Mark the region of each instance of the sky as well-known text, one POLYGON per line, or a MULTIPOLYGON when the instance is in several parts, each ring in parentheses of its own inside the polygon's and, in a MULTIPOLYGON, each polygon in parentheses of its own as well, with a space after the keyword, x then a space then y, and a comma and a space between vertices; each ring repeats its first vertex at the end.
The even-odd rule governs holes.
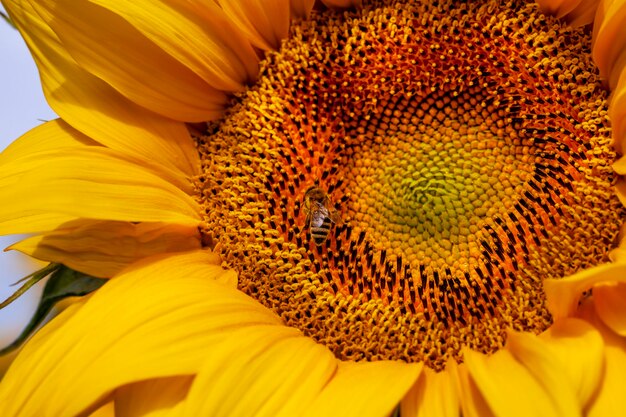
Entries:
MULTIPOLYGON (((24 42, 17 31, 0 19, 0 149, 4 149, 14 140, 42 122, 38 119, 50 120, 57 117, 46 103, 42 92, 36 67, 24 42)), ((16 336, 23 325, 27 322, 40 294, 40 287, 30 291, 8 307, 0 311, 0 346, 7 344, 16 336)), ((10 285, 34 270, 38 269, 44 264, 36 264, 24 256, 14 252, 0 252, 0 302, 14 292, 17 286, 10 287, 10 285)), ((21 238, 19 236, 0 237, 0 250, 21 238)), ((1 204, 10 204, 2 200, 1 204)), ((5 11, 0 4, 0 10, 5 11)))

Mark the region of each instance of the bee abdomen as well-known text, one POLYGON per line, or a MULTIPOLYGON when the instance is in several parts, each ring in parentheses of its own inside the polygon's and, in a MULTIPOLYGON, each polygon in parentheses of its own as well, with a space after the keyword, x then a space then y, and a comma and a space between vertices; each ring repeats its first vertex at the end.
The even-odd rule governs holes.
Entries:
POLYGON ((319 226, 311 226, 310 232, 312 238, 316 245, 320 245, 324 243, 327 239, 330 231, 331 225, 331 221, 329 217, 325 217, 322 222, 319 226))

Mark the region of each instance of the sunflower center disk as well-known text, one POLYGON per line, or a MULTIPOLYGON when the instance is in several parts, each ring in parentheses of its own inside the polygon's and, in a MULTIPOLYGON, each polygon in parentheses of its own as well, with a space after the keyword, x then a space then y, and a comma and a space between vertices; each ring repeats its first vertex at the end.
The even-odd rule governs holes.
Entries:
POLYGON ((463 346, 490 353, 503 346, 506 329, 540 332, 551 323, 541 286, 545 278, 559 278, 604 261, 619 231, 624 210, 612 193, 614 152, 610 145, 605 96, 589 56, 590 39, 582 32, 564 28, 540 14, 533 4, 493 3, 376 2, 355 13, 335 14, 327 12, 297 24, 279 52, 268 55, 258 81, 198 143, 205 171, 198 181, 199 197, 207 211, 202 232, 224 259, 224 266, 239 271, 239 288, 279 314, 286 322, 329 347, 340 359, 422 361, 434 369, 441 369, 449 358, 459 359, 463 346))

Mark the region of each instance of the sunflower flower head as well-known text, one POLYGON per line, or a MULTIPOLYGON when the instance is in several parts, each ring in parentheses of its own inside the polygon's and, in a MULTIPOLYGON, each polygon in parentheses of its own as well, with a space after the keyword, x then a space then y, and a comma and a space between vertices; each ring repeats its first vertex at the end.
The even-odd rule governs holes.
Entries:
POLYGON ((327 12, 293 26, 292 34, 279 51, 269 55, 254 86, 229 111, 224 120, 211 126, 215 131, 197 139, 205 173, 197 178, 206 212, 202 232, 215 242, 227 268, 238 270, 240 288, 345 360, 397 359, 422 362, 441 370, 450 357, 460 362, 463 347, 491 354, 503 346, 507 329, 540 333, 552 323, 541 284, 545 279, 563 277, 606 261, 625 214, 612 189, 616 176, 611 167, 616 155, 611 145, 605 90, 589 57, 590 39, 583 30, 573 30, 540 13, 534 4, 490 2, 482 4, 376 2, 354 13, 327 12), (313 186, 327 193, 328 212, 340 213, 321 245, 312 238, 314 219, 307 218, 306 193, 313 186))
POLYGON ((136 1, 94 0, 78 6, 70 0, 2 0, 33 53, 47 98, 61 118, 31 130, 0 155, 0 197, 15 204, 0 205, 0 233, 33 233, 11 247, 48 262, 64 279, 58 295, 90 293, 69 306, 25 344, 0 384, 0 415, 59 415, 390 416, 617 416, 626 406, 618 393, 626 370, 626 242, 623 238, 626 199, 624 147, 626 114, 625 4, 620 1, 525 1, 325 0, 136 1), (99 288, 75 291, 80 279, 99 288))

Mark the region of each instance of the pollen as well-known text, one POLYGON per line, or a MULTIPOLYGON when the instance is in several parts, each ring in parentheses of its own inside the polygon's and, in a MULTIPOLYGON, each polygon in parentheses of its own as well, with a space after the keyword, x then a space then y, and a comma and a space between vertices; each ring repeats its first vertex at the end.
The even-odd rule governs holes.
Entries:
POLYGON ((590 35, 584 31, 567 28, 540 13, 534 3, 491 1, 487 2, 365 1, 362 9, 346 12, 316 11, 310 20, 297 22, 279 51, 267 55, 258 82, 236 98, 224 118, 196 137, 204 172, 197 179, 198 198, 206 211, 201 229, 206 243, 221 255, 224 267, 238 271, 240 289, 277 313, 285 322, 330 348, 339 359, 420 361, 439 371, 450 358, 460 361, 463 347, 490 354, 503 347, 507 329, 540 333, 551 324, 542 287, 543 279, 557 279, 607 261, 625 214, 612 189, 617 178, 610 166, 616 158, 607 116, 606 95, 590 57, 590 35), (312 218, 325 227, 315 229, 312 218))

